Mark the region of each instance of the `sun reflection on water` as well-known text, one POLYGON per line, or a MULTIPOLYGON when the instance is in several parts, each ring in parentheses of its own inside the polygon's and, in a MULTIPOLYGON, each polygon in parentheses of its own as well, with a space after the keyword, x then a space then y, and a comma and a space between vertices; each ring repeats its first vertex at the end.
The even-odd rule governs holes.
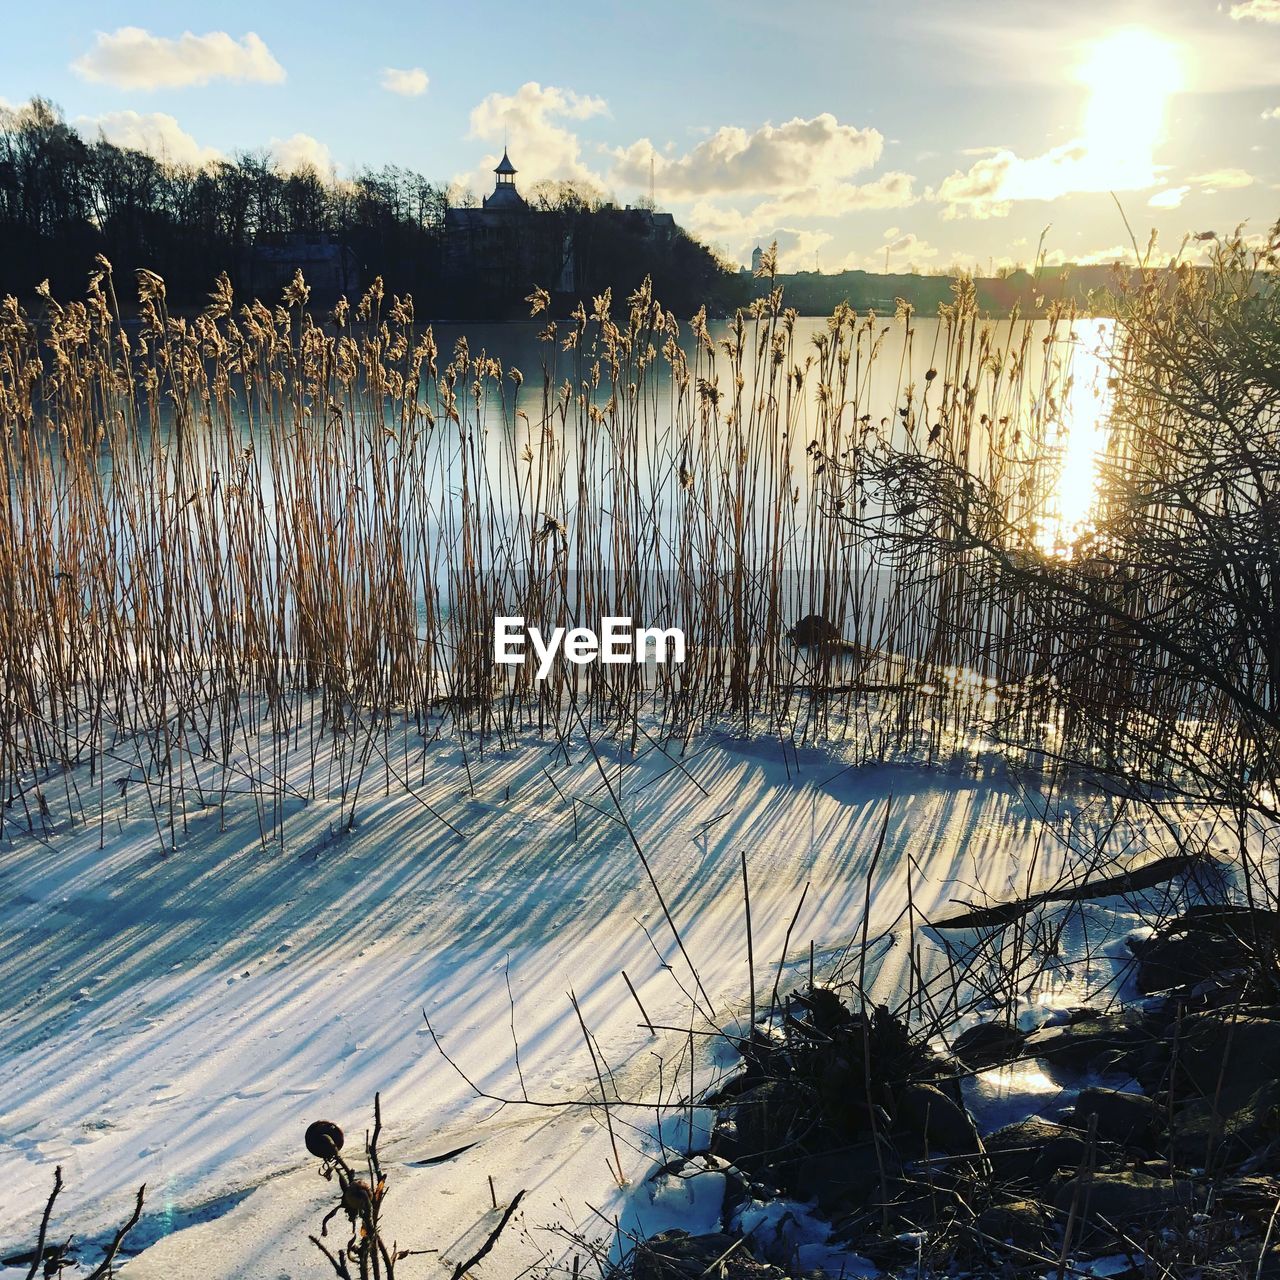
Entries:
POLYGON ((1110 384, 1110 358, 1115 329, 1114 321, 1102 320, 1090 332, 1075 332, 1072 341, 1065 390, 1046 429, 1045 447, 1056 460, 1056 471, 1037 530, 1036 545, 1046 555, 1070 556, 1079 537, 1087 531, 1096 512, 1101 458, 1107 446, 1113 400, 1110 384))

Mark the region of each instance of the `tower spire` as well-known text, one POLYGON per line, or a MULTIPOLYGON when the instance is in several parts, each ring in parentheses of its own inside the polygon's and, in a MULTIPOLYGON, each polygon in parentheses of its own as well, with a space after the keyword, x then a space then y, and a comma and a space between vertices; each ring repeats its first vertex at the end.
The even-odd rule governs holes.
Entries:
POLYGON ((484 202, 484 208, 524 208, 524 202, 516 190, 514 180, 517 170, 511 160, 505 144, 502 158, 494 170, 495 176, 495 190, 484 202))

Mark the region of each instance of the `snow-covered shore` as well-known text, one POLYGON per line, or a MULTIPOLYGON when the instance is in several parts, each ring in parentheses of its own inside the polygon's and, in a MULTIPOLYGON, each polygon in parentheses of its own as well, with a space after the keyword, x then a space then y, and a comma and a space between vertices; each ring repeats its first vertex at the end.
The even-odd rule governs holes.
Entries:
MULTIPOLYGON (((342 833, 335 803, 289 799, 285 850, 261 845, 251 800, 197 814, 175 855, 160 857, 152 818, 137 795, 92 825, 73 825, 55 811, 48 831, 26 834, 7 822, 0 851, 4 1011, 0 1039, 0 1254, 30 1246, 56 1163, 67 1181, 56 1225, 96 1240, 127 1215, 135 1186, 148 1183, 147 1204, 126 1273, 133 1278, 322 1275, 323 1261, 306 1238, 332 1196, 300 1142, 307 1121, 330 1116, 358 1135, 369 1122, 373 1092, 382 1091, 388 1224, 402 1247, 438 1248, 409 1274, 431 1276, 470 1252, 494 1224, 489 1177, 501 1204, 524 1188, 521 1215, 484 1266, 506 1276, 566 1247, 548 1223, 594 1232, 638 1209, 634 1188, 618 1188, 609 1173, 610 1141, 585 1108, 505 1107, 477 1099, 433 1047, 423 1010, 451 1056, 489 1093, 517 1094, 512 1022, 528 1095, 543 1104, 590 1097, 595 1077, 566 993, 573 990, 624 1099, 654 1096, 659 1057, 684 1039, 677 1031, 649 1037, 620 974, 625 969, 654 1023, 688 1026, 690 976, 590 752, 532 740, 481 756, 434 744, 423 788, 369 797, 352 832, 342 833), (470 1150, 439 1164, 433 1158, 471 1143, 470 1150)), ((747 851, 758 987, 775 965, 805 884, 810 886, 787 957, 799 963, 814 940, 821 970, 860 931, 872 859, 891 794, 886 844, 870 889, 870 935, 904 933, 907 875, 917 922, 954 912, 954 902, 1016 896, 1062 876, 1066 855, 1038 820, 1044 798, 1005 779, 891 767, 851 769, 839 750, 710 736, 689 746, 602 757, 719 1018, 741 1018, 748 985, 739 855, 747 851)), ((640 1177, 659 1153, 651 1116, 619 1110, 624 1173, 640 1177)), ((905 984, 910 948, 885 943, 875 983, 885 992, 905 984)), ((712 1061, 701 1053, 695 1087, 711 1084, 712 1061)), ((1086 975, 1066 967, 1060 981, 1084 984, 1086 975)), ((937 951, 922 961, 934 973, 945 961, 937 951)))

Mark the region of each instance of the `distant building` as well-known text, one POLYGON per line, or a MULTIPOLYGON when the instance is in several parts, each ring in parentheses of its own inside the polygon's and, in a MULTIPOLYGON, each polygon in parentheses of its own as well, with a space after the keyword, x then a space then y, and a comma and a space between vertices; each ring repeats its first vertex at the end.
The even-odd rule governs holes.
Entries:
POLYGON ((505 149, 501 160, 494 170, 496 184, 492 193, 484 198, 480 207, 450 207, 445 212, 443 270, 447 279, 470 285, 484 293, 502 297, 540 283, 566 293, 574 288, 572 240, 547 223, 547 216, 531 208, 515 186, 516 169, 505 149))
POLYGON ((761 270, 764 254, 762 247, 758 245, 754 248, 751 257, 751 272, 753 276, 759 274, 761 270))
POLYGON ((340 296, 357 294, 361 287, 359 267, 354 254, 349 247, 325 233, 312 235, 294 234, 266 238, 254 246, 250 258, 251 292, 259 296, 278 295, 293 279, 300 270, 315 300, 335 300, 340 296))
POLYGON ((495 168, 496 182, 494 192, 483 200, 483 208, 492 211, 528 211, 527 203, 515 188, 514 179, 517 171, 510 160, 506 147, 499 165, 495 168))
POLYGON ((445 212, 442 272, 464 310, 471 300, 500 299, 513 306, 537 285, 568 296, 602 278, 610 279, 618 268, 618 254, 644 254, 672 245, 681 234, 672 214, 646 207, 618 206, 548 208, 531 206, 516 187, 517 170, 506 149, 494 170, 495 186, 477 207, 450 207, 445 212))

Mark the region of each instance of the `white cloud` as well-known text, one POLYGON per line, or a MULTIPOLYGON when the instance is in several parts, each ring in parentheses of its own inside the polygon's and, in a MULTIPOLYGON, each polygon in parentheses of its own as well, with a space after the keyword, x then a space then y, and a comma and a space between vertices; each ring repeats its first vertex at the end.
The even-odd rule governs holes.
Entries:
POLYGON ((822 249, 834 239, 829 232, 778 226, 761 245, 766 248, 776 241, 778 248, 778 273, 790 273, 814 270, 821 265, 820 255, 822 249))
POLYGON ((879 252, 887 252, 891 255, 912 255, 922 257, 932 257, 937 255, 937 249, 923 241, 912 232, 898 234, 881 246, 879 252))
POLYGON ((874 165, 883 153, 884 138, 877 130, 841 124, 831 113, 823 113, 810 119, 795 118, 779 126, 765 125, 752 132, 725 125, 680 157, 660 154, 647 138, 615 152, 614 179, 624 185, 647 186, 652 158, 657 184, 666 199, 676 200, 715 195, 775 192, 785 194, 839 185, 851 175, 874 165))
POLYGON ((843 265, 845 270, 858 269, 881 272, 887 269, 891 272, 920 272, 928 264, 938 257, 939 251, 937 247, 920 238, 913 232, 900 231, 897 227, 889 227, 884 234, 884 242, 873 252, 865 257, 857 253, 850 254, 843 265))
MULTIPOLYGON (((607 103, 601 98, 578 94, 574 91, 529 81, 512 94, 491 93, 471 111, 469 137, 496 143, 509 142, 513 163, 534 181, 546 179, 574 180, 600 184, 600 178, 582 161, 580 139, 562 121, 582 121, 608 112, 607 103)), ((502 153, 496 152, 484 158, 476 172, 457 176, 456 181, 486 192, 492 185, 492 172, 502 153)))
POLYGON ((863 210, 904 208, 916 202, 911 175, 898 171, 890 171, 870 182, 862 184, 840 183, 796 190, 764 202, 757 207, 755 213, 758 220, 767 221, 784 217, 817 217, 832 218, 863 210))
POLYGON ((203 146, 189 133, 184 130, 173 116, 165 113, 141 113, 131 110, 122 110, 95 117, 81 117, 75 123, 81 127, 94 130, 109 142, 117 146, 145 152, 169 164, 201 167, 222 158, 222 153, 215 148, 203 146))
POLYGON ((696 203, 688 216, 680 221, 696 236, 725 254, 731 261, 746 265, 755 246, 766 248, 773 242, 778 242, 779 272, 809 271, 814 270, 816 255, 834 239, 830 232, 764 222, 756 218, 755 211, 743 212, 708 200, 696 203))
POLYGON ((1262 119, 1267 120, 1280 120, 1280 107, 1276 107, 1268 110, 1264 110, 1261 114, 1262 119))
POLYGON ((1127 135, 1122 135, 1122 145, 1114 147, 1091 140, 1077 139, 1025 160, 1006 148, 979 159, 966 171, 955 171, 925 196, 946 205, 943 218, 970 217, 978 219, 1007 216, 1014 201, 1049 201, 1075 193, 1145 190, 1159 181, 1151 145, 1129 146, 1127 135))
POLYGON ((1240 168, 1223 168, 1192 177, 1191 181, 1201 186, 1206 192, 1213 193, 1223 190, 1232 190, 1244 188, 1253 184, 1254 180, 1252 175, 1240 168))
POLYGON ((1155 152, 1163 139, 1167 105, 1171 96, 1185 87, 1184 57, 1177 43, 1139 29, 1120 29, 1087 43, 1071 70, 1070 78, 1087 89, 1078 128, 1071 140, 1027 159, 1005 146, 978 157, 967 171, 956 170, 928 195, 946 206, 944 217, 993 217, 1006 215, 1014 201, 1052 201, 1069 194, 1144 191, 1161 183, 1155 152))
MULTIPOLYGON (((1053 250, 1045 256, 1045 266, 1057 266, 1072 264, 1083 266, 1103 266, 1117 264, 1136 266, 1140 259, 1144 265, 1158 267, 1166 266, 1174 262, 1206 262, 1215 251, 1217 242, 1210 232, 1206 239, 1188 236, 1179 240, 1175 249, 1167 250, 1154 243, 1143 245, 1137 253, 1132 245, 1116 245, 1103 249, 1065 253, 1061 250, 1053 250)), ((1261 249, 1266 247, 1266 235, 1243 237, 1246 248, 1261 249)))
POLYGON ((697 236, 723 250, 733 261, 746 262, 754 245, 767 245, 777 238, 781 262, 793 264, 786 270, 812 270, 814 253, 832 239, 830 232, 795 227, 795 221, 816 218, 833 218, 858 211, 902 208, 915 202, 911 176, 894 171, 864 185, 848 184, 799 190, 755 204, 745 210, 710 199, 696 201, 690 214, 680 220, 697 236))
POLYGON ((1011 171, 1020 162, 1012 152, 1005 150, 977 160, 967 172, 956 171, 943 180, 937 189, 927 191, 927 198, 945 204, 944 217, 952 218, 966 215, 981 219, 1006 216, 1011 208, 1011 201, 1006 192, 1006 185, 1011 171))
POLYGON ((426 92, 430 83, 428 74, 421 68, 400 69, 388 67, 383 69, 380 80, 381 87, 388 92, 409 97, 420 96, 426 92))
MULTIPOLYGON (((1078 265, 1108 265, 1118 263, 1135 264, 1137 259, 1133 247, 1117 245, 1109 248, 1087 252, 1073 256, 1073 261, 1078 265)), ((1164 260, 1165 255, 1160 255, 1160 261, 1164 260)))
POLYGON ((1191 189, 1189 185, 1183 185, 1166 188, 1153 194, 1147 202, 1149 207, 1160 209, 1174 209, 1179 207, 1191 189))
POLYGON ((711 201, 703 201, 696 203, 684 224, 699 238, 723 248, 734 261, 744 261, 743 247, 747 247, 747 254, 763 233, 747 215, 738 210, 721 206, 711 201))
POLYGON ((328 176, 333 171, 333 160, 328 147, 311 135, 299 132, 285 139, 272 138, 270 145, 271 156, 280 169, 286 173, 300 172, 313 169, 323 176, 328 176))
POLYGON ((278 83, 285 79, 285 71, 258 35, 250 31, 238 41, 223 30, 198 36, 189 31, 176 39, 157 36, 140 27, 122 27, 110 34, 99 32, 91 49, 71 64, 74 71, 84 79, 121 88, 146 90, 204 85, 216 79, 278 83))
POLYGON ((1231 6, 1230 17, 1237 20, 1248 19, 1269 23, 1280 23, 1280 0, 1245 0, 1231 6))

